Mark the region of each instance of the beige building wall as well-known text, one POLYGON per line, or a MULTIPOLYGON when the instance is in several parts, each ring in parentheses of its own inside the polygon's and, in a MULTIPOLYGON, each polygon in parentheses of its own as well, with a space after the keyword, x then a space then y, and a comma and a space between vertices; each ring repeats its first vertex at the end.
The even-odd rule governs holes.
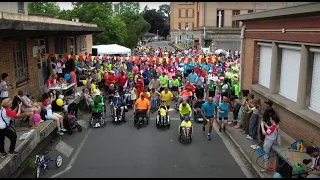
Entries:
MULTIPOLYGON (((194 28, 203 28, 204 26, 208 28, 216 28, 217 18, 217 10, 224 10, 224 27, 232 27, 232 10, 240 10, 240 14, 247 14, 249 10, 254 10, 255 7, 257 12, 262 11, 269 9, 274 9, 281 8, 286 6, 292 6, 306 3, 310 2, 268 2, 270 3, 264 2, 257 2, 256 5, 252 2, 197 2, 191 3, 193 2, 187 2, 190 4, 182 4, 179 2, 170 2, 171 9, 170 22, 170 30, 179 30, 179 23, 181 23, 181 29, 185 29, 185 23, 190 23, 189 29, 191 29, 191 23, 194 23, 194 28), (186 16, 186 9, 188 9, 188 19, 186 16), (179 18, 179 10, 181 10, 181 15, 179 18), (192 10, 194 10, 194 16, 192 16, 192 10), (197 16, 198 11, 199 13, 199 18, 198 20, 197 16), (199 27, 197 26, 199 21, 199 27)), ((239 21, 239 26, 243 25, 239 21)))
POLYGON ((179 29, 179 23, 181 23, 181 29, 185 29, 185 24, 188 23, 189 25, 189 29, 192 29, 192 24, 193 22, 195 28, 197 25, 196 19, 197 15, 197 2, 193 3, 189 2, 191 4, 179 4, 179 2, 171 2, 170 5, 171 9, 170 20, 170 28, 171 30, 175 30, 179 29), (179 11, 181 12, 180 17, 179 15, 179 11))

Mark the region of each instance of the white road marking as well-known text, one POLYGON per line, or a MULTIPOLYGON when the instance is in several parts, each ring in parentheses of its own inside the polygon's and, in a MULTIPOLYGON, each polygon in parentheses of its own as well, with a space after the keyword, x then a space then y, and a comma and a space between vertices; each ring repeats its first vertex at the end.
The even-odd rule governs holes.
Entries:
POLYGON ((248 166, 246 166, 245 162, 241 159, 240 152, 238 152, 238 149, 236 149, 231 141, 223 131, 221 132, 219 132, 219 128, 217 123, 215 120, 214 127, 214 128, 217 133, 222 140, 228 150, 237 163, 238 165, 246 176, 248 177, 246 178, 255 178, 255 176, 248 170, 248 166))
POLYGON ((80 145, 76 151, 74 155, 70 161, 67 167, 62 171, 50 177, 51 178, 56 178, 61 175, 65 173, 70 170, 78 157, 85 143, 88 138, 90 133, 91 133, 92 129, 93 128, 90 128, 84 138, 80 145))
POLYGON ((68 158, 69 158, 72 153, 74 149, 75 148, 73 148, 64 142, 62 141, 61 141, 55 146, 55 150, 56 150, 64 155, 68 158))

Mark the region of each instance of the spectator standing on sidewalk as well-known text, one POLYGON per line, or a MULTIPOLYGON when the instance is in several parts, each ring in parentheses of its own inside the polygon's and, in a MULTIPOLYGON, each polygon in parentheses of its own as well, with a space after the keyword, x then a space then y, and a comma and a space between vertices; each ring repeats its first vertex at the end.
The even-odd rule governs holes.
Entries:
POLYGON ((8 86, 7 82, 6 82, 8 78, 8 74, 7 73, 3 73, 1 76, 0 89, 0 101, 1 103, 4 99, 8 98, 9 95, 8 90, 8 86))
POLYGON ((16 131, 14 130, 10 124, 10 121, 14 118, 20 115, 21 111, 22 103, 20 102, 15 110, 11 110, 12 104, 12 100, 11 98, 7 98, 1 103, 0 120, 0 148, 1 158, 6 156, 7 154, 4 149, 5 137, 8 137, 10 140, 9 155, 16 155, 18 154, 15 150, 16 143, 17 137, 16 131), (17 113, 15 112, 17 109, 17 113))
MULTIPOLYGON (((263 114, 263 121, 269 126, 271 126, 272 125, 270 119, 271 118, 276 114, 273 108, 272 109, 273 103, 271 100, 268 100, 263 102, 266 104, 266 109, 263 114)), ((257 145, 262 145, 265 139, 265 135, 263 133, 261 128, 260 130, 260 140, 261 140, 259 144, 257 145)))
POLYGON ((267 125, 265 121, 261 121, 260 126, 261 126, 262 134, 265 135, 265 139, 263 145, 263 149, 265 153, 264 156, 264 169, 263 169, 259 171, 264 172, 267 170, 268 166, 268 159, 270 158, 270 154, 272 146, 276 144, 278 136, 278 124, 280 121, 279 117, 277 115, 273 115, 270 119, 271 126, 267 125), (264 129, 267 128, 267 130, 264 129))
POLYGON ((248 107, 249 111, 252 111, 252 113, 250 117, 249 124, 249 135, 247 135, 247 139, 254 140, 252 139, 256 139, 257 131, 257 127, 259 119, 259 113, 261 108, 261 104, 260 99, 255 99, 254 102, 254 107, 252 108, 251 109, 248 104, 248 107))

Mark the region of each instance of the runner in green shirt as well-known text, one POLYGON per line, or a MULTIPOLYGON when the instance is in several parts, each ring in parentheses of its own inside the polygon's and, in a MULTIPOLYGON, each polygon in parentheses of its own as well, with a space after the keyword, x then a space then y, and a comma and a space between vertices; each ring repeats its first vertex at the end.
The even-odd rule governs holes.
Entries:
POLYGON ((132 72, 130 72, 132 71, 128 72, 128 76, 129 78, 133 78, 134 76, 132 72))
POLYGON ((178 95, 179 89, 179 83, 180 85, 179 81, 176 76, 173 76, 173 79, 171 81, 172 86, 171 90, 173 94, 173 95, 175 99, 178 95))
POLYGON ((169 79, 168 76, 165 75, 165 72, 163 73, 162 74, 159 78, 161 84, 161 88, 160 91, 164 90, 164 88, 168 87, 168 83, 169 79))
POLYGON ((213 78, 211 78, 209 84, 208 85, 209 97, 213 97, 214 99, 215 95, 215 83, 213 78))
POLYGON ((99 103, 99 100, 97 99, 94 101, 95 102, 90 104, 92 113, 102 113, 103 107, 104 106, 103 103, 99 103))

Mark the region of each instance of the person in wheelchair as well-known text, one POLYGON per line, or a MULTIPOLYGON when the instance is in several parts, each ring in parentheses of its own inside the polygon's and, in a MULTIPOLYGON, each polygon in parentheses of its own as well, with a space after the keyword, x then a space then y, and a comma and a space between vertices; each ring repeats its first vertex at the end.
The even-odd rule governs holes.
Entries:
POLYGON ((117 116, 118 118, 117 113, 118 109, 120 108, 120 115, 119 120, 121 120, 123 116, 124 110, 124 101, 122 97, 120 96, 118 91, 115 91, 115 94, 113 98, 112 99, 110 106, 111 106, 113 110, 112 112, 115 119, 117 122, 117 116))
POLYGON ((192 89, 188 88, 189 89, 183 90, 180 94, 180 98, 179 96, 178 102, 176 105, 176 109, 178 106, 179 103, 180 106, 181 102, 185 101, 188 102, 186 101, 191 101, 191 97, 193 97, 192 89))
POLYGON ((167 102, 162 100, 158 110, 159 121, 163 124, 165 123, 169 123, 167 122, 168 114, 168 110, 169 110, 166 105, 165 102, 167 102))
POLYGON ((186 102, 188 101, 183 101, 179 106, 180 117, 182 121, 184 119, 187 117, 190 118, 191 116, 191 111, 192 113, 190 105, 186 102))
POLYGON ((201 85, 197 85, 195 91, 194 95, 194 99, 195 101, 200 100, 205 101, 205 93, 204 89, 201 85))
POLYGON ((134 118, 135 124, 141 115, 142 119, 143 121, 145 116, 146 117, 148 118, 147 116, 149 115, 150 111, 150 103, 148 99, 146 99, 144 94, 141 94, 141 97, 136 100, 133 111, 134 115, 134 118))
MULTIPOLYGON (((92 115, 92 117, 100 119, 102 118, 102 113, 104 105, 103 103, 99 103, 99 100, 97 99, 92 103, 90 104, 92 115)), ((100 127, 101 125, 100 123, 102 122, 95 122, 94 128, 95 127, 100 127)))
POLYGON ((202 99, 197 99, 197 102, 196 100, 195 104, 193 108, 194 116, 196 118, 200 116, 201 116, 201 111, 202 105, 206 102, 202 99))
POLYGON ((109 102, 110 104, 114 96, 116 90, 114 86, 114 84, 110 84, 110 85, 107 92, 106 96, 108 97, 109 102))
POLYGON ((190 132, 192 126, 192 122, 191 122, 189 117, 185 116, 183 120, 180 125, 180 127, 182 130, 185 137, 189 138, 191 137, 190 132))

